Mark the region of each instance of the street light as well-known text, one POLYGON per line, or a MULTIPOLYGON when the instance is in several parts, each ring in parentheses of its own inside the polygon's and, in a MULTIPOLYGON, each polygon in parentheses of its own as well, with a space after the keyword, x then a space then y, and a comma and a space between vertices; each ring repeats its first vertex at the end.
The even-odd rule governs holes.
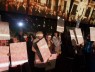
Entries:
POLYGON ((19 27, 23 27, 23 23, 21 22, 19 22, 18 25, 19 27))

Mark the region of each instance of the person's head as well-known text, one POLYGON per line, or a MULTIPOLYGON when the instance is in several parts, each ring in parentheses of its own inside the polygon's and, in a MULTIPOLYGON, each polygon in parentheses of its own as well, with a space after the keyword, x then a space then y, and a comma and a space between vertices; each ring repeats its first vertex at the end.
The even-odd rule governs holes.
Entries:
POLYGON ((21 31, 20 30, 19 35, 23 35, 23 31, 21 31))
POLYGON ((50 41, 52 37, 51 34, 47 34, 46 36, 46 40, 49 41, 50 41))
POLYGON ((22 37, 27 38, 28 34, 24 34, 24 36, 22 37))
POLYGON ((58 33, 56 32, 55 31, 54 36, 58 37, 58 33))
POLYGON ((23 3, 23 7, 26 8, 27 4, 25 3, 23 3))
POLYGON ((90 40, 90 34, 88 34, 86 38, 88 40, 90 40))
POLYGON ((56 11, 55 12, 54 10, 53 15, 56 15, 56 11))
POLYGON ((18 37, 13 37, 13 43, 15 43, 19 42, 18 37))
POLYGON ((39 39, 43 38, 43 32, 39 31, 36 33, 36 37, 39 39))

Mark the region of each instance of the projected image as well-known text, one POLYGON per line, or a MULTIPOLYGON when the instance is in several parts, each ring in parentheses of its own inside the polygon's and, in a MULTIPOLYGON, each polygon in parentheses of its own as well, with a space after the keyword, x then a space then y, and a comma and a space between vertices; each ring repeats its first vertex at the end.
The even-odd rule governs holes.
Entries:
POLYGON ((27 0, 0 0, 0 10, 3 11, 13 12, 22 13, 26 13, 27 4, 27 0))
POLYGON ((67 1, 63 0, 57 0, 59 1, 55 0, 30 0, 29 5, 29 13, 28 11, 29 15, 33 15, 40 16, 48 18, 56 18, 57 15, 61 17, 66 16, 67 11, 69 11, 70 1, 70 0, 67 1), (68 8, 67 9, 67 7, 68 7, 68 8))
POLYGON ((67 15, 69 11, 71 0, 58 0, 58 10, 57 8, 58 16, 59 16, 65 19, 66 17, 67 19, 67 15))
POLYGON ((91 10, 91 7, 88 7, 85 14, 86 17, 90 17, 89 16, 91 10))
POLYGON ((94 20, 95 18, 95 10, 93 10, 91 18, 92 17, 94 20))
POLYGON ((42 17, 51 18, 54 17, 52 18, 56 17, 57 4, 57 0, 30 0, 29 5, 29 15, 44 16, 42 17))

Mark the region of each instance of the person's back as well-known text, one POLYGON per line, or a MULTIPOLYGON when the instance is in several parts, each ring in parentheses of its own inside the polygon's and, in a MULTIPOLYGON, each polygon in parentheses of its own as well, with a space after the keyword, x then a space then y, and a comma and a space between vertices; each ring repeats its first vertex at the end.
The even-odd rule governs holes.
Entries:
POLYGON ((61 52, 61 37, 58 37, 56 32, 54 37, 53 35, 53 42, 55 47, 55 51, 60 54, 61 52))
POLYGON ((38 38, 34 39, 33 43, 32 50, 35 54, 34 66, 36 67, 37 72, 40 70, 42 72, 44 71, 45 65, 44 67, 44 62, 42 62, 42 58, 38 57, 40 56, 40 52, 39 54, 40 51, 38 51, 37 44, 36 44, 39 40, 43 38, 43 33, 42 32, 38 32, 37 31, 36 36, 38 38), (38 69, 38 70, 37 71, 37 69, 38 69))
POLYGON ((84 49, 85 53, 91 53, 92 51, 92 46, 93 42, 91 41, 87 41, 85 45, 84 44, 84 49))

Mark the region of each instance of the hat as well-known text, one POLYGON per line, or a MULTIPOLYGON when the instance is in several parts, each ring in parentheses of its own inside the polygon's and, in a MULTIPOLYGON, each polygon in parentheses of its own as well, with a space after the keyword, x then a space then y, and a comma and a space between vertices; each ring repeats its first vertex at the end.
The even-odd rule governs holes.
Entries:
POLYGON ((36 36, 43 36, 43 33, 40 31, 36 33, 36 36))

